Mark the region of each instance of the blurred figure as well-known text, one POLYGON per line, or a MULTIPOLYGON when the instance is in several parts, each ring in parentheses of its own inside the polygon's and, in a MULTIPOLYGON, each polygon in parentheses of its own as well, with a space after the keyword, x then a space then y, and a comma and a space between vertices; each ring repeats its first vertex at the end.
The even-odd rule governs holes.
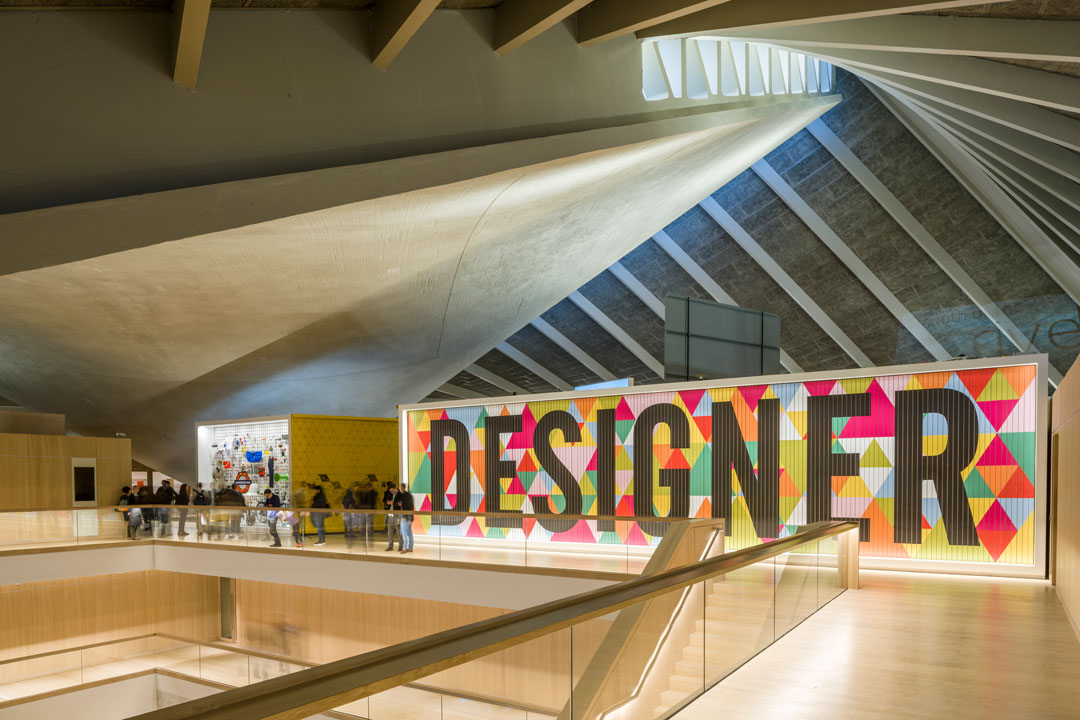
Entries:
MULTIPOLYGON (((372 511, 376 508, 377 494, 370 481, 366 481, 356 493, 356 506, 358 510, 372 511)), ((373 542, 374 512, 365 512, 357 515, 357 527, 359 536, 363 539, 365 549, 369 550, 373 542)))
POLYGON ((154 504, 162 507, 157 507, 158 537, 166 537, 170 532, 171 506, 174 503, 177 496, 176 492, 171 486, 171 481, 167 479, 162 481, 161 485, 155 493, 153 500, 154 504))
POLYGON ((195 510, 195 514, 197 533, 197 538, 201 538, 204 533, 208 533, 209 513, 205 508, 209 505, 209 500, 206 492, 200 483, 197 490, 192 494, 192 504, 200 509, 195 510))
MULTIPOLYGON (((342 500, 342 506, 345 511, 342 515, 344 527, 344 537, 348 541, 354 538, 357 521, 357 514, 348 511, 356 509, 356 494, 359 489, 359 483, 354 483, 346 490, 342 500)), ((347 542, 347 546, 352 544, 347 542)))
POLYGON ((243 496, 234 484, 221 491, 216 498, 216 504, 230 508, 223 515, 225 534, 226 539, 238 539, 240 535, 241 512, 237 508, 246 506, 243 496))
MULTIPOLYGON (((316 511, 311 513, 311 520, 317 531, 317 539, 314 545, 319 546, 325 545, 325 529, 326 513, 316 511)), ((329 505, 322 485, 314 485, 315 493, 310 506, 313 510, 322 509, 328 509, 329 505)))
POLYGON ((394 506, 398 491, 396 483, 387 481, 383 499, 386 509, 390 511, 386 517, 386 528, 388 544, 384 551, 392 551, 394 548, 394 539, 396 533, 398 537, 399 550, 402 547, 399 526, 394 510, 394 506))
MULTIPOLYGON (((141 512, 138 507, 128 510, 121 510, 123 521, 126 526, 126 535, 127 539, 139 540, 137 533, 138 525, 141 521, 141 512)), ((122 487, 122 490, 117 505, 124 507, 137 504, 138 499, 129 486, 122 487)))
MULTIPOLYGON (((150 506, 154 505, 154 496, 148 485, 144 485, 139 488, 138 495, 138 504, 142 506, 150 506)), ((143 507, 140 513, 144 531, 150 535, 152 532, 152 517, 155 513, 155 509, 151 507, 143 507)))
POLYGON ((264 492, 264 504, 267 509, 267 519, 268 527, 273 543, 268 547, 281 547, 281 543, 280 538, 277 532, 277 525, 279 518, 279 512, 276 508, 281 508, 281 503, 280 499, 271 489, 267 488, 264 492))
POLYGON ((398 490, 394 496, 393 503, 393 508, 399 523, 400 553, 413 553, 413 531, 411 525, 413 519, 414 501, 411 493, 403 490, 398 490))
POLYGON ((191 503, 190 487, 186 483, 181 485, 180 490, 176 499, 176 503, 179 507, 178 532, 178 537, 184 537, 188 535, 186 531, 186 523, 188 512, 188 507, 191 503))

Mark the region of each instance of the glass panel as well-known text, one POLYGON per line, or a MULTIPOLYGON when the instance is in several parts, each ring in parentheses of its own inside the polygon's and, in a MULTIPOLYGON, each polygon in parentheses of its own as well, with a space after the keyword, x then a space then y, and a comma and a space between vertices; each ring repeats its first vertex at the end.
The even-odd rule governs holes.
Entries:
POLYGON ((20 545, 30 547, 57 544, 73 544, 76 540, 73 511, 47 511, 45 512, 15 512, 5 513, 3 521, 0 525, 0 547, 20 545))
POLYGON ((774 599, 775 595, 774 562, 770 559, 706 581, 706 616, 704 637, 706 670, 706 681, 710 686, 729 674, 774 641, 774 599))
POLYGON ((839 564, 839 558, 840 536, 835 535, 818 540, 818 608, 820 608, 840 594, 843 590, 840 585, 839 564))
POLYGON ((248 657, 244 655, 227 650, 208 646, 200 646, 200 678, 237 687, 247 684, 249 676, 248 657))
POLYGON ((56 690, 80 684, 82 680, 82 668, 81 651, 72 651, 43 657, 0 664, 0 688, 5 700, 20 698, 56 690))
POLYGON ((775 636, 778 638, 808 617, 817 610, 817 541, 798 546, 789 552, 775 557, 775 636))

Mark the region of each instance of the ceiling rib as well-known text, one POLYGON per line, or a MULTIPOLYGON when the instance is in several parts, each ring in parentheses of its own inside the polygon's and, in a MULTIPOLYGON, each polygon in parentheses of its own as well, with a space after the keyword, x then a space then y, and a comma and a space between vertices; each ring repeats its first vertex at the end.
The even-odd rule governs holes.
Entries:
POLYGON ((577 14, 578 42, 585 47, 642 29, 655 24, 694 13, 724 3, 726 0, 597 0, 577 14))
POLYGON ((494 49, 497 54, 504 56, 570 16, 589 4, 593 0, 507 0, 495 8, 494 49))
POLYGON ((840 261, 871 293, 923 346, 938 361, 950 360, 952 356, 887 287, 865 263, 765 160, 760 160, 752 166, 753 170, 827 247, 840 261))
POLYGON ((572 385, 515 347, 506 342, 501 342, 495 349, 543 379, 553 386, 560 390, 569 391, 573 389, 572 385))
MULTIPOLYGON (((735 306, 740 306, 737 302, 667 234, 662 230, 653 235, 652 239, 704 289, 715 301, 735 306)), ((790 373, 800 373, 804 371, 787 352, 781 349, 780 354, 781 363, 790 373)))
POLYGON ((609 371, 580 347, 542 318, 537 318, 532 321, 532 325, 545 336, 604 381, 613 381, 618 378, 609 371))
POLYGON ((898 76, 952 87, 967 91, 1073 112, 1080 111, 1080 79, 1055 73, 988 60, 963 56, 932 56, 915 53, 859 50, 839 48, 817 48, 797 43, 785 43, 784 46, 801 53, 824 51, 839 64, 860 69, 888 72, 898 76))
POLYGON ((580 293, 576 291, 567 296, 569 300, 577 306, 599 325, 620 344, 634 355, 661 379, 665 377, 664 365, 628 334, 613 320, 580 293))
POLYGON ((890 88, 883 89, 868 81, 867 86, 908 128, 987 210, 1016 241, 1043 269, 1074 302, 1080 304, 1080 271, 1057 245, 989 176, 973 157, 955 145, 934 125, 930 116, 913 104, 909 104, 903 94, 890 88))
POLYGON ((473 390, 449 383, 447 383, 437 388, 437 391, 454 397, 460 399, 481 399, 487 397, 473 390))
MULTIPOLYGON (((1020 352, 1028 352, 1032 350, 1031 342, 1004 312, 885 185, 877 177, 821 120, 817 119, 808 126, 808 130, 933 260, 1020 352)), ((1062 375, 1052 364, 1048 370, 1055 385, 1061 381, 1062 375)))
POLYGON ((373 65, 385 70, 438 6, 440 0, 378 0, 372 13, 371 26, 371 43, 373 51, 373 65))
MULTIPOLYGON (((799 25, 838 20, 865 18, 909 12, 951 8, 972 5, 972 0, 951 0, 944 2, 915 2, 908 0, 731 0, 725 4, 665 22, 652 25, 637 33, 639 37, 650 37, 767 27, 799 25)), ((1007 0, 988 0, 992 3, 1007 0)))
POLYGON ((724 36, 783 44, 795 43, 807 46, 831 48, 1024 59, 1057 62, 1080 62, 1080 48, 1073 23, 1050 21, 963 17, 906 15, 893 15, 880 17, 821 23, 791 27, 772 27, 723 33, 724 36))
POLYGON ((658 316, 663 320, 666 314, 664 302, 655 295, 626 268, 619 262, 615 262, 608 270, 629 290, 658 316))
POLYGON ((211 4, 211 0, 174 0, 172 25, 173 55, 173 80, 190 91, 195 92, 211 4))
POLYGON ((1073 253, 1080 255, 1080 236, 1077 229, 1080 224, 1077 214, 1043 191, 1022 180, 999 163, 987 157, 966 143, 964 148, 980 162, 987 173, 1007 193, 1032 216, 1052 230, 1073 253))
POLYGON ((710 196, 699 204, 702 208, 800 307, 859 367, 874 367, 874 363, 858 346, 784 269, 779 265, 765 249, 761 247, 737 221, 710 196))
POLYGON ((465 371, 511 394, 530 394, 530 391, 506 379, 501 376, 478 365, 473 364, 464 369, 465 371))

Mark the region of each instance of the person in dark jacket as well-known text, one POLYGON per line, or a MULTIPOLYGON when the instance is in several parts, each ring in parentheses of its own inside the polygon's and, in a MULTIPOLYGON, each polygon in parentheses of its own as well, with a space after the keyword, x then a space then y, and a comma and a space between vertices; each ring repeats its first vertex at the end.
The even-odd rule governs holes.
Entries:
POLYGON ((281 547, 281 543, 280 538, 276 529, 280 514, 279 508, 282 506, 279 496, 270 489, 268 487, 264 492, 264 505, 267 509, 267 519, 268 527, 273 543, 268 547, 281 547))
POLYGON ((388 481, 385 484, 385 491, 383 494, 383 504, 388 513, 385 517, 388 546, 385 551, 393 551, 395 533, 398 535, 399 549, 401 546, 401 539, 398 530, 398 523, 393 513, 393 504, 397 491, 396 483, 388 481))
MULTIPOLYGON (((126 526, 126 535, 127 539, 138 540, 137 530, 141 520, 141 512, 137 507, 130 510, 121 510, 123 520, 126 526)), ((117 505, 124 507, 137 504, 138 500, 137 495, 132 492, 129 486, 123 487, 117 505)))
POLYGON ((192 504, 199 508, 195 510, 195 514, 197 533, 197 538, 201 538, 204 533, 208 533, 209 517, 209 512, 204 508, 210 504, 210 499, 207 493, 200 484, 196 490, 191 494, 192 498, 192 504))
POLYGON ((180 490, 177 496, 176 501, 177 506, 179 506, 178 537, 184 537, 188 535, 186 531, 186 523, 188 512, 188 507, 191 503, 190 487, 186 484, 181 484, 180 490))
MULTIPOLYGON (((234 484, 227 487, 217 494, 215 505, 224 506, 235 508, 238 507, 244 507, 246 503, 243 496, 234 484)), ((241 510, 231 510, 226 513, 227 518, 225 523, 226 531, 226 539, 238 539, 240 535, 241 510)))
MULTIPOLYGON (((327 513, 319 512, 312 512, 311 517, 312 523, 315 527, 317 531, 317 540, 314 545, 318 546, 325 545, 325 524, 327 513)), ((322 485, 314 485, 316 491, 310 506, 313 509, 328 509, 329 505, 322 485)))
POLYGON ((399 523, 399 532, 401 540, 399 553, 413 553, 413 534, 412 525, 413 517, 411 513, 414 509, 414 501, 411 493, 405 490, 398 490, 394 496, 392 504, 399 523))
MULTIPOLYGON (((142 485, 137 493, 138 505, 143 506, 150 506, 155 504, 153 491, 146 485, 142 485)), ((156 511, 150 507, 144 507, 141 511, 141 520, 145 532, 151 533, 152 529, 152 517, 156 511)))
POLYGON ((356 494, 359 488, 358 484, 355 483, 347 489, 342 499, 342 508, 347 511, 343 513, 344 537, 348 540, 352 539, 355 535, 357 514, 349 511, 356 508, 356 494))
POLYGON ((170 480, 163 480, 159 488, 154 494, 153 504, 160 506, 157 510, 157 519, 159 524, 158 533, 158 537, 166 537, 170 532, 170 519, 171 513, 170 506, 174 503, 177 496, 176 491, 172 488, 170 480))

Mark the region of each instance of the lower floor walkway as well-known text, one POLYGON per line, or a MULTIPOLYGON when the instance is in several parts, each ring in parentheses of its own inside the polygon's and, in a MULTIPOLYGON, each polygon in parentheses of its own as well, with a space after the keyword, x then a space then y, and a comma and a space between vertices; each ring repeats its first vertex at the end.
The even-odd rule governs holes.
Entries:
POLYGON ((1080 644, 1049 582, 862 570, 862 590, 847 591, 675 716, 680 720, 713 720, 718 716, 761 719, 913 719, 982 720, 993 717, 1019 717, 1049 720, 1080 718, 1080 644))

